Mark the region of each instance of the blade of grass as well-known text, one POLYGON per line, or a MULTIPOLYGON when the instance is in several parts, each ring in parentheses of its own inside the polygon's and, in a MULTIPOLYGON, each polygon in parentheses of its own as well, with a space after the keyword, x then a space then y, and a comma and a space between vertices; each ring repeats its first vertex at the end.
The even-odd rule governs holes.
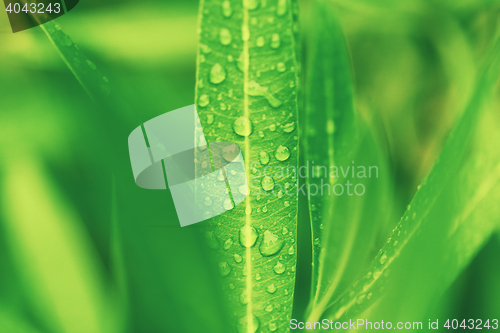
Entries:
POLYGON ((198 57, 197 94, 197 105, 207 142, 224 141, 236 143, 242 148, 250 193, 242 203, 211 222, 208 233, 215 257, 220 264, 223 281, 230 305, 234 312, 238 332, 255 332, 259 329, 266 330, 287 330, 292 308, 296 258, 296 219, 297 211, 296 176, 286 174, 287 167, 297 168, 297 62, 295 53, 296 47, 293 25, 292 0, 259 1, 255 0, 235 1, 205 0, 200 3, 200 52, 198 57), (275 167, 284 171, 284 175, 276 175, 275 167))
POLYGON ((485 69, 479 77, 475 90, 468 105, 448 139, 439 158, 419 189, 388 242, 380 251, 364 277, 359 280, 337 301, 333 300, 324 314, 333 319, 352 318, 376 303, 369 313, 374 317, 384 315, 399 320, 420 318, 426 310, 449 285, 474 256, 498 225, 500 214, 497 204, 500 197, 500 155, 496 146, 500 140, 498 133, 498 115, 493 111, 484 114, 485 101, 490 95, 498 80, 500 72, 500 40, 496 40, 485 69), (419 289, 418 294, 412 292, 419 289))
POLYGON ((359 277, 373 256, 372 248, 378 248, 377 243, 379 233, 389 233, 387 222, 391 210, 388 171, 385 159, 373 136, 372 129, 356 111, 353 100, 353 85, 349 55, 342 31, 337 21, 332 6, 326 1, 320 0, 315 2, 315 10, 313 14, 315 21, 310 49, 306 122, 306 161, 312 164, 316 174, 310 174, 307 179, 310 189, 309 202, 312 226, 313 256, 312 298, 309 308, 309 321, 316 321, 324 310, 330 300, 339 296, 341 292, 359 277), (366 179, 361 172, 364 167, 366 179), (334 174, 335 167, 339 171, 334 174))
POLYGON ((104 281, 102 269, 99 265, 98 255, 92 250, 92 244, 72 210, 51 184, 44 174, 38 160, 25 151, 17 153, 16 158, 11 158, 5 164, 5 182, 3 186, 4 210, 6 224, 10 245, 15 251, 15 261, 23 281, 32 297, 30 301, 40 320, 55 331, 74 332, 114 332, 114 322, 109 318, 112 313, 109 300, 103 291, 104 281))

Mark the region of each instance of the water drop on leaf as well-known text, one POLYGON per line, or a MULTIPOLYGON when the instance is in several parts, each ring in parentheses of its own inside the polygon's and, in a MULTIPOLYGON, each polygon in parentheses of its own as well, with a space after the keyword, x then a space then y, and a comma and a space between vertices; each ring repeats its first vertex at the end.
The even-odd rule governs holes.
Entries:
POLYGON ((210 100, 209 96, 206 94, 204 94, 199 97, 198 104, 201 107, 205 107, 209 104, 210 100))
POLYGON ((266 289, 268 293, 273 294, 275 293, 277 289, 275 285, 274 284, 270 284, 266 289))
POLYGON ((225 276, 229 275, 229 274, 231 271, 231 266, 226 262, 222 262, 220 263, 219 264, 219 269, 220 275, 224 277, 225 276))
POLYGON ((276 265, 273 268, 274 272, 279 275, 284 273, 286 268, 285 266, 278 261, 276 265))
POLYGON ((233 128, 236 134, 237 134, 244 137, 248 136, 252 133, 253 129, 253 125, 251 121, 247 118, 243 116, 237 118, 233 124, 233 128))
POLYGON ((229 30, 225 28, 221 29, 219 34, 220 36, 220 42, 221 44, 226 46, 230 44, 232 40, 232 36, 229 30))
POLYGON ((265 231, 263 237, 263 239, 259 247, 259 250, 261 254, 265 257, 271 256, 274 255, 280 251, 284 245, 284 241, 280 239, 279 238, 278 236, 269 231, 265 231))
POLYGON ((261 151, 259 154, 260 163, 263 165, 267 165, 269 162, 270 158, 268 153, 264 151, 261 151))
POLYGON ((248 248, 254 246, 258 237, 258 234, 255 228, 246 225, 241 228, 239 232, 239 236, 240 244, 243 246, 248 248))
POLYGON ((273 189, 275 184, 273 178, 268 176, 266 176, 262 179, 261 184, 262 188, 266 191, 269 191, 273 189))
POLYGON ((283 161, 287 160, 290 156, 290 152, 288 148, 282 145, 280 145, 275 152, 275 156, 277 160, 282 161, 283 161))
POLYGON ((226 78, 226 72, 224 68, 218 63, 217 63, 211 68, 210 75, 210 82, 214 84, 219 84, 223 82, 226 78))

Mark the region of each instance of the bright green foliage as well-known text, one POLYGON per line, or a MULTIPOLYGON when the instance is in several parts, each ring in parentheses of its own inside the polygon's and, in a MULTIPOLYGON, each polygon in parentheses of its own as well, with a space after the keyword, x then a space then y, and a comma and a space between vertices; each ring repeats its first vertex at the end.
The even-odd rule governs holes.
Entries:
POLYGON ((349 57, 341 30, 334 15, 332 7, 325 1, 317 1, 313 16, 317 19, 312 34, 309 56, 306 120, 306 161, 311 164, 313 173, 308 174, 308 184, 310 188, 309 203, 312 224, 313 268, 312 300, 309 311, 311 321, 316 321, 325 309, 329 301, 336 298, 353 282, 359 277, 374 254, 372 250, 382 244, 376 241, 388 233, 387 224, 390 215, 389 176, 387 165, 370 127, 356 111, 353 102, 353 88, 349 57))
POLYGON ((101 96, 106 96, 110 94, 110 89, 107 78, 99 71, 94 63, 84 55, 78 46, 74 44, 70 36, 69 36, 62 31, 60 25, 53 21, 50 21, 40 26, 46 34, 49 39, 59 52, 63 60, 90 97, 94 100, 101 96))
POLYGON ((401 320, 410 320, 423 317, 437 295, 441 295, 479 250, 499 225, 500 209, 494 203, 500 199, 500 154, 494 142, 498 142, 498 114, 491 111, 487 113, 482 112, 500 75, 500 39, 495 45, 486 61, 487 66, 479 79, 469 104, 448 139, 430 174, 426 177, 398 225, 363 277, 338 300, 332 299, 329 307, 323 314, 334 320, 354 317, 377 302, 370 312, 371 318, 397 318, 401 320), (477 131, 478 126, 483 130, 477 131))
POLYGON ((229 205, 229 211, 213 220, 207 234, 209 244, 217 259, 223 280, 224 288, 234 312, 235 324, 239 332, 255 332, 259 328, 273 331, 287 326, 291 315, 296 261, 296 218, 297 212, 296 177, 292 171, 297 168, 298 141, 297 120, 297 63, 295 53, 295 40, 292 28, 294 22, 291 1, 266 1, 250 0, 242 1, 201 1, 200 14, 200 45, 196 93, 198 113, 208 142, 220 141, 237 143, 242 148, 249 188, 239 190, 249 193, 244 202, 233 208, 229 205))

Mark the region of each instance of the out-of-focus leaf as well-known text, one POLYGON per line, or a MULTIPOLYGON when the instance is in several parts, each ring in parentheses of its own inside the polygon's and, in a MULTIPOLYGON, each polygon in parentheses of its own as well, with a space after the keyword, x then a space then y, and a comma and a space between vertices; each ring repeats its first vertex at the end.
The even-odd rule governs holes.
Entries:
POLYGON ((353 99, 353 86, 349 56, 342 32, 332 8, 326 1, 318 0, 316 4, 315 19, 310 49, 306 125, 306 160, 311 169, 308 175, 309 199, 312 226, 313 256, 312 300, 309 309, 309 320, 314 321, 319 318, 331 300, 336 298, 359 277, 375 254, 372 249, 380 247, 379 235, 391 232, 387 227, 391 209, 388 170, 384 156, 376 142, 370 127, 355 110, 353 99))
MULTIPOLYGON (((197 106, 207 142, 221 141, 237 143, 242 148, 250 193, 242 203, 212 221, 208 235, 224 279, 224 287, 235 316, 236 327, 239 332, 274 331, 287 331, 292 308, 296 259, 296 218, 297 214, 296 177, 287 167, 297 169, 297 68, 295 35, 293 30, 294 18, 292 8, 294 1, 286 0, 258 1, 254 0, 236 1, 207 0, 200 3, 200 52, 198 57, 197 106)), ((248 189, 238 189, 244 193, 248 189)))
POLYGON ((485 113, 485 103, 498 79, 500 71, 500 41, 497 41, 490 55, 486 68, 480 76, 472 98, 446 143, 432 170, 422 184, 392 235, 375 259, 364 277, 357 281, 349 291, 339 300, 333 300, 325 315, 331 319, 352 318, 371 306, 368 318, 392 318, 399 320, 413 320, 422 316, 471 260, 499 224, 500 210, 498 203, 500 196, 500 152, 497 145, 500 141, 498 113, 491 109, 485 113))
POLYGON ((8 154, 3 161, 5 180, 2 187, 3 210, 9 242, 15 256, 15 263, 30 296, 30 302, 38 317, 46 326, 55 331, 82 333, 115 332, 114 316, 109 296, 104 290, 103 274, 98 255, 94 252, 90 241, 70 206, 57 192, 44 174, 40 163, 35 156, 30 156, 30 149, 18 149, 16 155, 8 154))
MULTIPOLYGON (((54 21, 50 21, 39 25, 59 52, 63 60, 90 97, 95 100, 100 97, 109 95, 110 91, 108 80, 96 67, 96 66, 91 60, 87 58, 77 45, 74 44, 72 39, 62 31, 60 25, 54 21)), ((40 23, 40 19, 37 13, 31 14, 34 20, 40 23)), ((35 3, 37 1, 26 0, 21 1, 26 4, 35 3)))

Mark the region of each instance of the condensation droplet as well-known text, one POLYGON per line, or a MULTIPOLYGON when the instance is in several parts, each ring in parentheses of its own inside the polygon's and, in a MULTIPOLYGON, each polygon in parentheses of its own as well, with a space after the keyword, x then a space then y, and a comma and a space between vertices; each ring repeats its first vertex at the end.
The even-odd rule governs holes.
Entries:
POLYGON ((385 252, 383 252, 379 260, 379 261, 381 265, 385 264, 385 263, 387 260, 387 256, 385 252))
POLYGON ((288 123, 284 125, 283 126, 283 131, 286 133, 290 133, 294 131, 295 129, 295 123, 293 122, 289 123, 288 123))
POLYGON ((213 249, 218 249, 220 246, 220 244, 217 239, 214 233, 215 232, 210 231, 205 233, 205 236, 208 246, 213 249))
POLYGON ((231 267, 227 262, 222 262, 220 263, 219 264, 219 272, 222 277, 226 276, 230 274, 232 268, 231 267))
POLYGON ((284 273, 286 269, 286 267, 278 261, 276 265, 273 268, 274 272, 279 275, 284 273))
POLYGON ((210 73, 210 82, 214 84, 219 84, 223 82, 226 78, 226 72, 224 68, 218 63, 217 63, 212 66, 210 73))
POLYGON ((266 176, 262 179, 261 184, 262 188, 266 191, 269 191, 273 189, 275 184, 273 178, 268 176, 266 176))
POLYGON ((284 245, 284 241, 277 236, 268 230, 264 232, 263 239, 259 247, 259 250, 261 254, 265 257, 271 256, 276 254, 277 253, 282 249, 284 245))
POLYGON ((275 154, 276 159, 280 161, 284 161, 288 159, 290 156, 290 152, 288 148, 285 146, 281 145, 276 149, 275 154))
POLYGON ((205 107, 209 104, 210 100, 209 96, 207 94, 203 94, 199 97, 198 104, 201 107, 205 107))
POLYGON ((237 134, 244 137, 248 136, 252 133, 253 129, 253 125, 252 122, 246 117, 242 116, 238 118, 237 118, 233 124, 233 128, 236 134, 237 134))
POLYGON ((232 245, 233 244, 233 240, 230 238, 228 238, 224 243, 223 248, 224 250, 228 250, 232 245))
POLYGON ((232 40, 232 36, 229 30, 225 28, 221 29, 219 34, 220 36, 220 42, 221 44, 226 46, 230 44, 232 40))
POLYGON ((210 125, 214 123, 214 115, 209 114, 208 116, 207 114, 207 124, 210 125))
POLYGON ((224 209, 229 210, 230 210, 234 207, 232 201, 229 199, 225 199, 225 202, 224 200, 223 205, 224 209))
POLYGON ((279 0, 278 3, 276 12, 278 16, 284 16, 286 14, 287 10, 287 0, 279 0))
POLYGON ((254 246, 258 237, 258 234, 255 228, 246 225, 241 228, 239 232, 239 236, 240 244, 243 246, 248 248, 254 246))
POLYGON ((260 323, 258 319, 254 316, 252 316, 250 320, 248 320, 248 316, 245 315, 245 316, 239 319, 237 325, 236 324, 237 332, 240 333, 254 333, 259 329, 260 323))
POLYGON ((226 0, 224 2, 223 0, 221 7, 222 5, 222 12, 223 16, 227 18, 231 17, 232 13, 232 10, 230 1, 226 0))
POLYGON ((280 47, 281 43, 279 34, 275 33, 274 33, 271 38, 271 44, 270 42, 271 48, 276 49, 280 47))
POLYGON ((256 45, 259 47, 263 47, 265 45, 265 41, 264 37, 260 36, 257 38, 256 45))
POLYGON ((277 289, 275 285, 274 284, 270 284, 266 289, 268 293, 273 294, 275 293, 277 289))
POLYGON ((259 154, 260 163, 263 165, 267 165, 269 162, 270 158, 268 153, 264 151, 261 151, 259 154))

